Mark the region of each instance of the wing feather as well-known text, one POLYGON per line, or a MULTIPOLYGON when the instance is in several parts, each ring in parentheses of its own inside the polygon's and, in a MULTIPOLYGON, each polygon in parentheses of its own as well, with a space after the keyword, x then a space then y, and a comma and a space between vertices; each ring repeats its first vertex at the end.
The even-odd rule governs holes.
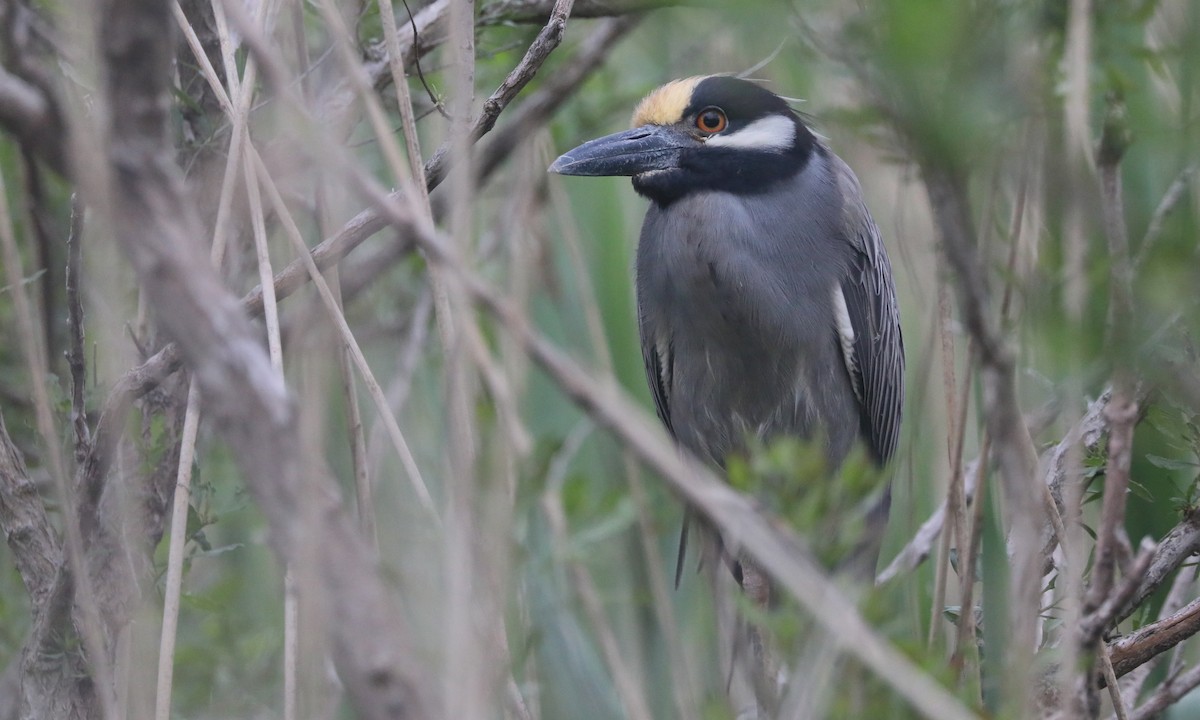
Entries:
POLYGON ((647 380, 654 401, 657 414, 670 433, 674 436, 669 407, 669 390, 673 368, 673 346, 669 339, 659 342, 656 338, 652 337, 653 333, 642 322, 642 348, 647 380))
MULTIPOLYGON (((670 434, 674 437, 669 404, 669 391, 673 370, 674 348, 670 338, 661 339, 656 337, 655 329, 650 326, 644 315, 639 318, 642 349, 646 375, 658 416, 670 434)), ((679 587, 686 557, 691 513, 691 509, 685 506, 679 539, 674 580, 675 588, 679 587)))
POLYGON ((845 164, 839 160, 834 162, 843 197, 845 231, 854 249, 850 272, 839 285, 854 334, 851 344, 853 356, 846 359, 855 387, 862 389, 859 399, 861 431, 876 460, 882 464, 890 459, 898 445, 903 399, 904 351, 891 267, 877 228, 865 206, 857 179, 845 164))

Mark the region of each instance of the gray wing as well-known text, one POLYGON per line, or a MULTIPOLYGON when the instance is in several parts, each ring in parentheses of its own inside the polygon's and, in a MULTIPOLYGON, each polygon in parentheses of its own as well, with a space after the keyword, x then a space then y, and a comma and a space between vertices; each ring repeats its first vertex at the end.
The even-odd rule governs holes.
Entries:
MULTIPOLYGON (((647 380, 658 415, 670 434, 674 437, 669 406, 669 390, 673 368, 673 348, 669 337, 662 342, 657 341, 654 329, 650 327, 645 317, 639 314, 639 323, 640 337, 647 380)), ((675 589, 679 587, 687 552, 687 544, 692 510, 685 505, 679 539, 674 580, 675 589)))
POLYGON ((859 403, 861 434, 880 465, 889 460, 897 449, 903 400, 904 351, 891 267, 877 228, 863 201, 861 189, 852 171, 838 158, 834 163, 843 197, 844 227, 854 249, 850 272, 840 285, 854 337, 851 343, 843 336, 843 351, 850 348, 846 361, 859 403))

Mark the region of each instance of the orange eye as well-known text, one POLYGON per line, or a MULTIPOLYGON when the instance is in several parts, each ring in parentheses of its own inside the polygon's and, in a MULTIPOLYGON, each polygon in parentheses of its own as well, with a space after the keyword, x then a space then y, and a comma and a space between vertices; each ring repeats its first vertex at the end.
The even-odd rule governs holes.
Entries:
POLYGON ((714 107, 703 109, 696 117, 695 124, 697 128, 706 133, 713 134, 719 133, 725 129, 727 125, 727 117, 721 109, 714 107))

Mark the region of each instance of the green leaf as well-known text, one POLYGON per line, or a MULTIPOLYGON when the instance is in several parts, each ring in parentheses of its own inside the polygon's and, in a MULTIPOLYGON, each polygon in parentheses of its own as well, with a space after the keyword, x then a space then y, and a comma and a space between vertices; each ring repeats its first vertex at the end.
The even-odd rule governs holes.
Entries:
POLYGON ((1193 461, 1188 461, 1169 458, 1149 453, 1144 456, 1150 463, 1158 467, 1169 470, 1180 470, 1195 469, 1200 467, 1200 464, 1193 461))

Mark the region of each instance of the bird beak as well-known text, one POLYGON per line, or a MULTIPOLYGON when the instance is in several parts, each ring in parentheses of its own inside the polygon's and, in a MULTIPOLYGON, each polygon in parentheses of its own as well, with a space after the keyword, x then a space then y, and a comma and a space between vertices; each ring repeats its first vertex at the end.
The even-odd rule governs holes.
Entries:
POLYGON ((698 142, 687 133, 669 126, 648 125, 591 140, 563 154, 550 167, 548 171, 564 175, 587 176, 633 176, 652 171, 678 168, 681 152, 686 148, 694 145, 698 142))

